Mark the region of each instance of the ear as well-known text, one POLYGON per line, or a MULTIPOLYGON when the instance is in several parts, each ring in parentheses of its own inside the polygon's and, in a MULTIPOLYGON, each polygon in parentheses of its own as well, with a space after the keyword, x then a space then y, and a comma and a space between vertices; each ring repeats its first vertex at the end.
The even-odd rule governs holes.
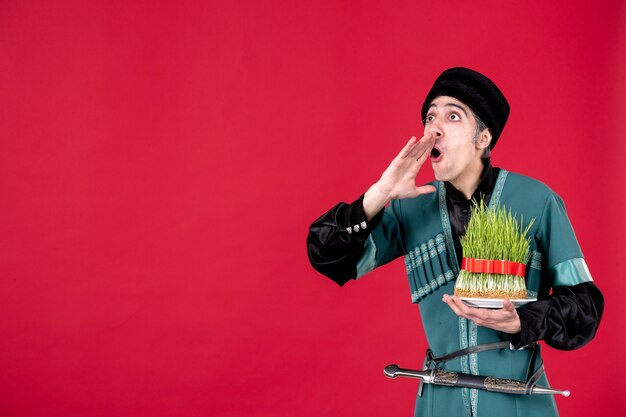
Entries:
POLYGON ((479 149, 483 149, 488 148, 490 144, 492 139, 492 135, 489 129, 490 128, 485 128, 480 134, 478 139, 476 143, 476 147, 479 149))

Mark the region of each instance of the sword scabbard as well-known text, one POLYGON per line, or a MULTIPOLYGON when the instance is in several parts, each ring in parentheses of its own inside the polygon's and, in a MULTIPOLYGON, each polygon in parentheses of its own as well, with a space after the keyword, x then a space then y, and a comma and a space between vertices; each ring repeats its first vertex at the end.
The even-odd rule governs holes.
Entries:
POLYGON ((500 378, 446 371, 441 369, 433 369, 426 371, 419 371, 401 368, 397 365, 390 365, 385 368, 385 375, 390 378, 403 377, 418 378, 423 383, 452 387, 457 387, 486 390, 488 391, 519 395, 530 394, 560 394, 567 397, 571 393, 566 390, 556 390, 551 388, 535 385, 527 394, 526 384, 522 381, 500 378))

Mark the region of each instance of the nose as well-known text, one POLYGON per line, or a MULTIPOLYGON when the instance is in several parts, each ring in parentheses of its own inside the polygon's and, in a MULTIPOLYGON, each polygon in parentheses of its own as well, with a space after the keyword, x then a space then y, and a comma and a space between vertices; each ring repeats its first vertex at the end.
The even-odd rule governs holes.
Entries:
POLYGON ((443 130, 440 126, 441 122, 438 117, 434 117, 432 121, 427 125, 425 130, 431 133, 435 139, 439 139, 439 138, 443 137, 443 130))
POLYGON ((441 138, 443 135, 443 130, 439 127, 437 123, 433 123, 428 127, 428 131, 437 139, 437 138, 441 138))

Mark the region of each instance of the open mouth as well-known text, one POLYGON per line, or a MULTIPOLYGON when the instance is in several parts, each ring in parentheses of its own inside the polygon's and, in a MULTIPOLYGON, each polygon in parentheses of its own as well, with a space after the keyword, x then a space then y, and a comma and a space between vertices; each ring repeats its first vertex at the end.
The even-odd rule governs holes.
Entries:
POLYGON ((434 147, 433 147, 431 151, 431 153, 430 157, 432 161, 437 162, 440 160, 441 156, 442 155, 440 150, 438 148, 434 147))

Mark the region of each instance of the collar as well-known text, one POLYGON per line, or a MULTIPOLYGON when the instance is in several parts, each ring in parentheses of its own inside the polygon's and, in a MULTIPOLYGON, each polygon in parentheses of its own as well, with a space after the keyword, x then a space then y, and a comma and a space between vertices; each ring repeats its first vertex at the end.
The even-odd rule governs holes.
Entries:
POLYGON ((454 187, 450 182, 444 182, 447 198, 454 203, 469 203, 471 200, 480 201, 480 199, 490 195, 495 185, 497 174, 497 169, 492 166, 490 162, 487 162, 484 167, 477 187, 472 196, 469 200, 465 198, 465 195, 454 187))

